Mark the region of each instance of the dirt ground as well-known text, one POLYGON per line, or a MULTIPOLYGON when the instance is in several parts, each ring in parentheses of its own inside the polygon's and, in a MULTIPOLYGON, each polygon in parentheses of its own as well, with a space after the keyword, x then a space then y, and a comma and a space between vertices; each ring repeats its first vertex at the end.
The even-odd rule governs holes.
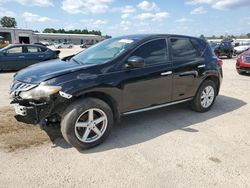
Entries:
MULTIPOLYGON (((249 124, 250 112, 250 76, 237 74, 235 70, 235 59, 223 61, 224 78, 220 93, 211 111, 202 114, 191 111, 186 103, 170 107, 124 117, 121 123, 115 126, 109 138, 101 145, 93 149, 85 151, 79 151, 69 146, 61 137, 59 128, 51 128, 46 132, 35 126, 15 122, 13 108, 9 105, 8 88, 13 73, 0 73, 0 80, 0 183, 0 187, 123 187, 245 187, 250 187, 250 128, 249 124)), ((73 53, 78 49, 68 51, 64 49, 61 55, 73 53)))

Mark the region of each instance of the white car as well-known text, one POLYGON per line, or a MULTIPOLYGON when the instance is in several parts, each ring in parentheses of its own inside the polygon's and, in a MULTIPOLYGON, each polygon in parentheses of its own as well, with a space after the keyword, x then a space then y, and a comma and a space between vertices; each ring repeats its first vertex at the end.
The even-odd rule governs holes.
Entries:
POLYGON ((57 47, 58 49, 61 48, 72 48, 73 46, 73 44, 66 42, 57 44, 54 45, 56 49, 57 47))
POLYGON ((250 45, 244 45, 240 46, 234 47, 234 51, 236 55, 240 54, 245 51, 249 49, 250 47, 250 45))

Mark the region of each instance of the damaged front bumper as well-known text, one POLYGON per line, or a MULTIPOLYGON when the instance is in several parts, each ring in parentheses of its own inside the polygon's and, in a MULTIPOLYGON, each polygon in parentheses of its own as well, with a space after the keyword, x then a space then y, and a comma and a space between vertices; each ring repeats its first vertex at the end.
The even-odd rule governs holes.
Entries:
POLYGON ((40 121, 46 118, 50 114, 51 106, 52 105, 47 102, 37 103, 33 102, 29 102, 13 100, 10 104, 14 104, 15 111, 16 113, 15 117, 17 121, 29 124, 36 124, 40 123, 40 121))

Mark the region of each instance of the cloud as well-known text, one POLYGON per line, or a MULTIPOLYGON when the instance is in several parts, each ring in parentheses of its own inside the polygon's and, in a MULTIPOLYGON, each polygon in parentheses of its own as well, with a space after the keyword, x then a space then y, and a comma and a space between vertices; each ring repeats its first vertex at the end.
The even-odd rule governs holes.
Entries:
POLYGON ((93 25, 91 26, 99 27, 99 26, 107 24, 107 21, 106 20, 96 19, 98 20, 92 19, 83 19, 79 21, 88 25, 93 25))
POLYGON ((189 0, 185 2, 187 3, 186 4, 194 5, 201 4, 208 4, 212 6, 213 8, 221 10, 227 10, 231 9, 238 8, 246 6, 250 6, 250 1, 248 0, 189 0))
POLYGON ((33 6, 37 6, 44 7, 53 6, 53 0, 0 0, 0 4, 15 2, 16 2, 23 5, 33 6))
POLYGON ((202 6, 199 7, 194 9, 189 13, 195 15, 199 14, 203 14, 207 13, 207 9, 206 11, 202 6))
POLYGON ((88 0, 63 0, 62 3, 62 9, 67 12, 71 14, 81 13, 83 14, 87 14, 94 13, 92 14, 99 13, 104 13, 108 11, 109 10, 109 6, 112 2, 114 0, 96 0, 92 1, 88 0))
POLYGON ((135 12, 136 11, 134 7, 129 5, 124 6, 126 7, 121 8, 121 12, 125 14, 125 13, 130 14, 135 12))
POLYGON ((14 0, 17 2, 23 5, 30 5, 44 7, 53 6, 53 1, 51 0, 14 0))
POLYGON ((182 24, 184 24, 188 23, 193 22, 193 20, 188 18, 182 17, 184 18, 177 19, 175 22, 182 24))
POLYGON ((169 17, 169 13, 167 12, 160 12, 156 13, 142 13, 136 16, 136 18, 142 21, 161 21, 166 18, 169 17))
POLYGON ((155 2, 149 3, 151 2, 145 1, 140 2, 137 6, 139 8, 145 11, 159 11, 159 8, 155 2))
POLYGON ((0 7, 0 17, 8 16, 9 17, 16 17, 16 14, 13 12, 9 10, 2 7, 0 7))
POLYGON ((130 14, 129 14, 125 13, 127 14, 122 14, 121 17, 122 19, 126 19, 130 17, 130 14))
POLYGON ((54 19, 48 17, 42 16, 28 12, 24 12, 21 16, 23 17, 26 22, 53 22, 58 20, 54 19))
POLYGON ((126 31, 127 30, 129 30, 130 26, 134 25, 132 24, 133 23, 127 20, 122 20, 120 24, 121 28, 126 31))

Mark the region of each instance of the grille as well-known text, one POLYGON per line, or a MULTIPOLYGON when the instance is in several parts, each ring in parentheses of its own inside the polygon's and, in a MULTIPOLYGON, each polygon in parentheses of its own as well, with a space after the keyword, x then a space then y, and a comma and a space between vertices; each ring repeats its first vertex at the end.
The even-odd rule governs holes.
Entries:
POLYGON ((15 92, 27 91, 37 86, 36 84, 30 84, 22 82, 20 82, 16 80, 14 80, 11 85, 10 88, 10 93, 15 92))

